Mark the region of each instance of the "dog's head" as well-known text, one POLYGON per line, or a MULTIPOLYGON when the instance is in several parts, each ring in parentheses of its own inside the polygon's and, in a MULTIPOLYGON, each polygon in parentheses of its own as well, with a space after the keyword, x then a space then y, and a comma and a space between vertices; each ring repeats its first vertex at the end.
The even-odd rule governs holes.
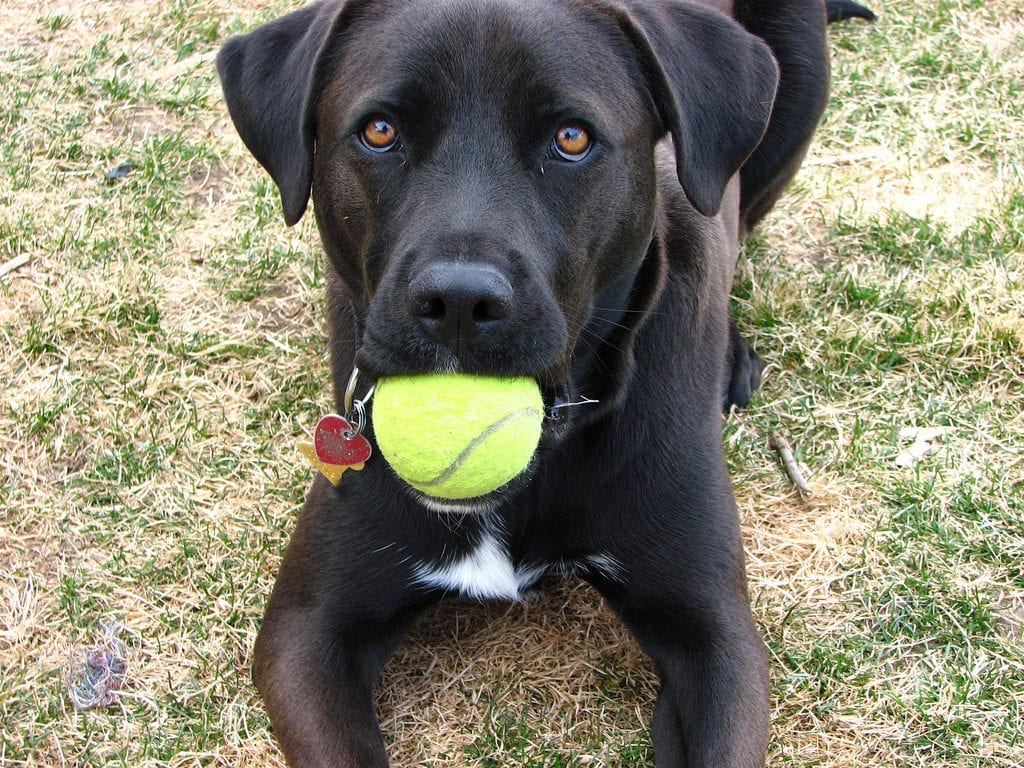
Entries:
POLYGON ((727 183, 760 139, 771 110, 777 69, 766 45, 720 14, 686 3, 661 0, 626 5, 609 0, 439 0, 351 0, 318 3, 228 42, 217 60, 226 100, 242 139, 279 185, 287 223, 298 222, 312 193, 322 240, 359 323, 358 366, 369 377, 444 370, 537 377, 549 399, 582 383, 586 394, 615 395, 628 368, 630 343, 663 278, 657 231, 656 144, 671 133, 678 179, 693 208, 706 217, 717 213, 727 183))

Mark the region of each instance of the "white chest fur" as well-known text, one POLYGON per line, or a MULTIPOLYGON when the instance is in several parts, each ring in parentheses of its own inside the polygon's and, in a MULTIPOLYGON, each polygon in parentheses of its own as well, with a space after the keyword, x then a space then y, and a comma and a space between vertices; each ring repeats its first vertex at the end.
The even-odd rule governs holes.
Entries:
POLYGON ((464 596, 481 599, 503 599, 516 601, 522 599, 523 593, 545 572, 543 567, 516 568, 503 544, 495 534, 487 532, 473 550, 458 560, 438 565, 421 563, 415 568, 414 577, 415 581, 426 586, 458 592, 464 596))
POLYGON ((413 580, 421 585, 453 592, 476 599, 501 599, 515 601, 522 600, 529 589, 550 569, 566 574, 587 570, 600 572, 605 578, 616 580, 622 576, 621 566, 612 556, 601 554, 592 555, 577 561, 548 564, 515 566, 500 536, 488 529, 473 550, 458 559, 441 564, 419 563, 413 570, 413 580))

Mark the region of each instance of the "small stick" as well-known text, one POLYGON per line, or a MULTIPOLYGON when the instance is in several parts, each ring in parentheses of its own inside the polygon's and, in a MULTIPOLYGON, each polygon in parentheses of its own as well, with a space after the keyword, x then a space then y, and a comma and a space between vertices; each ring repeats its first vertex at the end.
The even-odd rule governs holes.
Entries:
POLYGON ((814 493, 804 478, 795 458, 792 448, 787 440, 777 433, 771 433, 769 441, 771 446, 779 455, 787 475, 792 483, 803 496, 809 496, 814 493))
POLYGON ((0 277, 4 276, 23 266, 29 262, 31 257, 27 254, 22 254, 11 259, 1 265, 0 266, 0 277))

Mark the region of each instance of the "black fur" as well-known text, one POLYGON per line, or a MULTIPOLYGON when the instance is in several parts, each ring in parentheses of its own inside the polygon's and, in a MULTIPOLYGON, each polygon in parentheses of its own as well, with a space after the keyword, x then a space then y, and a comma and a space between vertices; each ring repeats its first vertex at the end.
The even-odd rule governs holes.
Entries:
POLYGON ((828 82, 824 0, 737 0, 733 19, 714 8, 669 0, 557 0, 520 7, 516 0, 457 0, 445 4, 395 0, 326 0, 228 41, 217 60, 225 97, 241 137, 278 184, 288 224, 300 219, 311 196, 330 267, 328 314, 337 408, 353 365, 367 378, 449 369, 537 378, 550 407, 585 396, 598 404, 550 411, 541 447, 526 474, 502 490, 441 513, 401 483, 378 455, 334 487, 317 477, 283 560, 256 646, 254 676, 288 761, 298 767, 382 768, 388 764, 371 694, 387 656, 425 609, 443 597, 446 590, 425 576, 490 543, 527 586, 546 572, 573 571, 602 591, 655 662, 662 682, 652 726, 657 768, 761 765, 768 726, 766 654, 748 607, 741 538, 721 440, 721 405, 743 405, 757 386, 763 364, 728 319, 727 306, 739 236, 769 210, 799 165, 824 105, 828 82), (576 163, 558 156, 551 139, 565 124, 583 125, 596 141, 588 156, 576 163), (358 138, 367 122, 381 118, 396 126, 401 137, 390 151, 374 152, 358 138))
POLYGON ((855 18, 859 18, 868 21, 876 21, 876 15, 869 9, 851 0, 826 0, 827 22, 832 23, 855 18))

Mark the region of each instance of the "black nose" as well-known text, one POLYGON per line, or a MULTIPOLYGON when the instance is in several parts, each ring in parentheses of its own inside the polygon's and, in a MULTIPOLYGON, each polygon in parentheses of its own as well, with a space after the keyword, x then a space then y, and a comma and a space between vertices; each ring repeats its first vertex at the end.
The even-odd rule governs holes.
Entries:
POLYGON ((464 264, 449 262, 437 262, 424 267, 410 282, 406 293, 408 312, 418 320, 429 337, 454 349, 463 343, 494 328, 511 315, 513 304, 513 289, 505 275, 495 267, 482 264, 464 264))

